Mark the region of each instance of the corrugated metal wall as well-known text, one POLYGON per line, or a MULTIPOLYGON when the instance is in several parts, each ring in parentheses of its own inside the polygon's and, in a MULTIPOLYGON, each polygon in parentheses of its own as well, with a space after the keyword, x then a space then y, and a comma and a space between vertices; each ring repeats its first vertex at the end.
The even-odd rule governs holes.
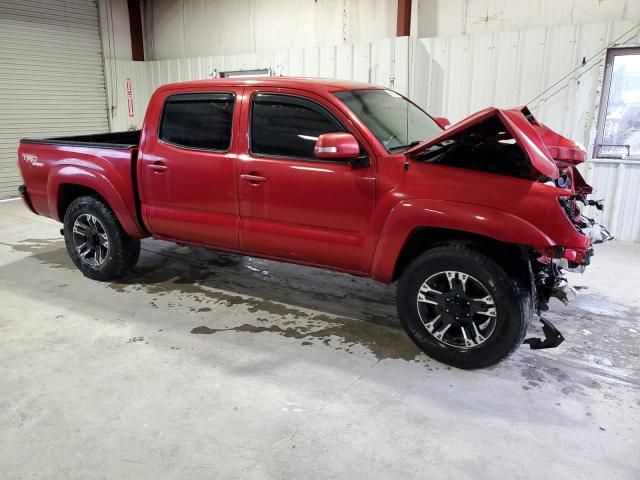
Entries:
MULTIPOLYGON (((610 43, 625 44, 640 43, 640 29, 632 22, 612 22, 510 32, 502 32, 429 39, 393 38, 360 45, 298 49, 254 54, 215 56, 146 62, 109 61, 108 68, 115 76, 112 102, 114 106, 112 124, 114 128, 123 129, 141 126, 148 99, 154 89, 165 83, 208 78, 214 70, 221 71, 270 67, 279 69, 285 75, 309 76, 348 79, 388 86, 408 95, 432 113, 455 121, 483 107, 494 105, 507 107, 526 104, 577 66, 577 71, 529 104, 540 120, 566 135, 588 145, 593 137, 605 49, 610 43), (131 79, 133 111, 128 113, 127 79, 131 79)), ((594 161, 585 166, 587 176, 607 205, 603 219, 619 239, 640 241, 640 193, 636 187, 640 166, 632 162, 594 161)), ((590 215, 601 216, 600 212, 588 211, 590 215)))
POLYGON ((403 93, 408 93, 409 81, 408 59, 412 46, 409 37, 385 39, 367 44, 349 46, 309 48, 250 54, 198 57, 194 58, 141 62, 118 60, 107 60, 107 82, 110 93, 109 100, 113 106, 112 129, 123 130, 140 126, 151 94, 160 85, 173 82, 210 78, 213 71, 243 70, 270 67, 277 69, 284 75, 349 79, 393 87, 403 93), (132 86, 133 116, 128 108, 127 78, 132 86), (115 81, 109 80, 110 75, 115 81))
POLYGON ((587 145, 593 124, 594 108, 597 102, 605 48, 612 43, 631 44, 640 42, 640 29, 637 22, 611 22, 526 30, 515 32, 501 32, 419 40, 414 54, 416 71, 413 84, 412 97, 429 110, 448 116, 454 122, 472 112, 489 105, 504 107, 528 104, 537 117, 553 128, 587 145), (542 92, 575 68, 575 72, 532 102, 542 92))
POLYGON ((1 0, 0 5, 0 198, 16 195, 20 179, 16 164, 16 152, 20 137, 40 137, 108 131, 107 104, 97 6, 95 0, 1 0))
POLYGON ((585 170, 585 180, 594 187, 596 191, 592 197, 605 199, 605 208, 603 213, 591 208, 586 212, 608 227, 617 239, 640 242, 640 161, 609 161, 595 160, 587 163, 585 170))

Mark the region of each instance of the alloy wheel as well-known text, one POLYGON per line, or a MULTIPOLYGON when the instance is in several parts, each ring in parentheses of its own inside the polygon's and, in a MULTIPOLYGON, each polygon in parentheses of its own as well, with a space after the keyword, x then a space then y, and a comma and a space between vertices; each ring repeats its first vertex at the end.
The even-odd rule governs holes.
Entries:
POLYGON ((494 299, 485 286, 478 280, 472 276, 458 271, 443 271, 432 275, 424 281, 417 294, 417 307, 420 318, 427 332, 438 341, 448 346, 463 350, 468 350, 476 348, 485 343, 495 330, 496 325, 497 311, 494 299))
POLYGON ((73 237, 74 247, 78 255, 83 262, 94 267, 102 265, 108 257, 109 249, 109 240, 104 225, 94 215, 88 214, 81 214, 76 219, 73 226, 73 237))

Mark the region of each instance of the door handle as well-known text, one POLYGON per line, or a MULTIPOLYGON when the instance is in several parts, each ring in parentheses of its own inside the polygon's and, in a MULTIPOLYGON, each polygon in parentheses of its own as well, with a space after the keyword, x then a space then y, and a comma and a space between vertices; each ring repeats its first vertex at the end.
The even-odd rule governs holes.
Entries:
POLYGON ((148 167, 149 168, 154 171, 160 173, 166 171, 170 167, 167 167, 164 163, 160 162, 154 162, 153 164, 149 164, 148 167))
POLYGON ((243 174, 239 177, 243 180, 246 181, 251 184, 258 185, 256 184, 261 184, 267 181, 266 177, 250 174, 243 174))

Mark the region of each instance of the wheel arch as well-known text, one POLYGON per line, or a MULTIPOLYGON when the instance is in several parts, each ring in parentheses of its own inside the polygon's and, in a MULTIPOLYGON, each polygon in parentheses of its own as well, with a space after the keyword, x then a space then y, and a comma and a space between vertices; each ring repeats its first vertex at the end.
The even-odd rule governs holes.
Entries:
POLYGON ((398 256, 393 272, 392 281, 396 280, 413 259, 422 253, 432 248, 445 245, 456 244, 462 245, 469 249, 482 253, 494 261, 510 275, 524 285, 530 284, 529 261, 529 247, 522 245, 498 241, 494 238, 469 232, 433 227, 417 227, 411 232, 398 256))
POLYGON ((62 220, 70 204, 77 198, 84 196, 90 196, 98 199, 107 205, 109 205, 103 196, 96 190, 87 186, 74 183, 63 183, 58 186, 57 202, 56 209, 58 218, 62 220))
POLYGON ((135 216, 135 212, 131 212, 125 201, 114 186, 110 183, 108 179, 99 173, 69 166, 60 169, 51 179, 48 186, 49 196, 49 210, 54 214, 56 219, 63 221, 66 210, 73 200, 85 195, 94 197, 99 199, 113 211, 125 232, 132 237, 137 238, 145 236, 135 216))
POLYGON ((528 254, 531 247, 553 246, 554 242, 536 227, 523 219, 512 214, 487 207, 450 201, 432 200, 405 200, 392 209, 383 227, 375 250, 372 268, 372 277, 377 280, 388 283, 395 281, 412 258, 434 246, 453 242, 462 243, 489 256, 511 273, 517 273, 518 277, 528 275, 528 254), (517 264, 517 271, 513 272, 513 263, 517 264))

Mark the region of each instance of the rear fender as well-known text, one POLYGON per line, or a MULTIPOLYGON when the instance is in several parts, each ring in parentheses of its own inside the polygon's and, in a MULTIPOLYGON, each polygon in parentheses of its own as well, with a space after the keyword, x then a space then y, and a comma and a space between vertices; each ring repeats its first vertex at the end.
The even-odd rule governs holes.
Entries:
POLYGON ((58 210, 60 194, 65 185, 71 185, 85 187, 96 192, 104 199, 115 214, 126 233, 131 236, 138 238, 144 235, 136 220, 136 212, 131 212, 122 196, 117 189, 105 175, 99 172, 70 165, 64 165, 51 170, 47 187, 49 202, 49 211, 52 217, 63 222, 63 213, 58 210))
POLYGON ((392 209, 383 227, 375 250, 371 276, 376 280, 387 283, 392 282, 397 261, 407 240, 416 228, 430 227, 453 230, 484 236, 501 242, 539 247, 548 247, 556 244, 535 226, 523 219, 502 211, 478 205, 438 200, 405 200, 392 209))

